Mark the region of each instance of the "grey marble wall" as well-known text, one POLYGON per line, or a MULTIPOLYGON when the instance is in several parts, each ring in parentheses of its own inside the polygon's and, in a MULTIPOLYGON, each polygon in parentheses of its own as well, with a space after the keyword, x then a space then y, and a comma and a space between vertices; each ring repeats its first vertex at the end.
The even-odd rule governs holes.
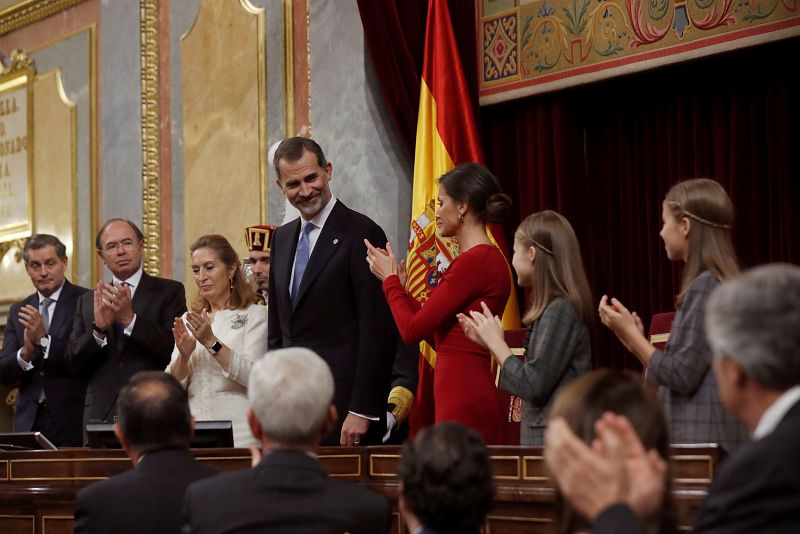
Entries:
POLYGON ((139 6, 139 1, 114 1, 101 3, 101 27, 99 43, 100 72, 104 74, 100 80, 100 101, 101 119, 100 152, 102 183, 102 210, 99 214, 99 225, 107 218, 122 217, 139 223, 142 219, 142 169, 139 6))
POLYGON ((335 195, 350 207, 368 215, 383 228, 399 255, 405 253, 409 232, 413 164, 406 155, 386 112, 365 46, 362 26, 355 0, 309 0, 311 63, 311 113, 312 135, 320 144, 334 167, 331 187, 335 195))

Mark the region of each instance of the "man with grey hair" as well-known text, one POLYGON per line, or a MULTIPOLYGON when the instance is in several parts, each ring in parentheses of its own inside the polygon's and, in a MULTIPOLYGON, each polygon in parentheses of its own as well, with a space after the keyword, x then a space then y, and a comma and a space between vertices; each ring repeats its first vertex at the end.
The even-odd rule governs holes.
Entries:
POLYGON ((375 533, 388 531, 390 518, 388 500, 352 483, 329 478, 313 453, 321 438, 335 427, 338 418, 333 403, 334 381, 328 365, 312 350, 301 348, 290 348, 269 352, 253 366, 249 379, 248 394, 250 405, 247 416, 252 433, 262 446, 261 452, 254 449, 254 468, 225 474, 192 484, 187 490, 184 502, 184 532, 202 533, 223 532, 256 532, 375 533))
MULTIPOLYGON (((800 267, 786 264, 760 266, 721 284, 708 301, 706 312, 706 330, 714 356, 713 363, 721 400, 729 411, 749 429, 753 440, 740 448, 721 465, 695 518, 694 532, 795 532, 800 522, 800 267)), ((597 435, 605 445, 604 451, 586 446, 559 420, 553 421, 548 431, 546 459, 566 499, 585 517, 595 523, 592 532, 644 532, 639 520, 663 498, 663 464, 645 459, 647 455, 630 425, 615 423, 610 416, 610 424, 600 424, 597 435)))
POLYGON ((37 292, 12 305, 9 311, 0 359, 0 381, 5 384, 19 383, 19 392, 16 399, 15 431, 40 431, 57 446, 80 446, 82 442, 82 418, 86 381, 70 372, 65 364, 65 355, 72 330, 76 306, 80 297, 89 290, 70 283, 66 278, 68 259, 65 246, 57 237, 47 234, 34 234, 26 240, 22 254, 26 270, 37 292))

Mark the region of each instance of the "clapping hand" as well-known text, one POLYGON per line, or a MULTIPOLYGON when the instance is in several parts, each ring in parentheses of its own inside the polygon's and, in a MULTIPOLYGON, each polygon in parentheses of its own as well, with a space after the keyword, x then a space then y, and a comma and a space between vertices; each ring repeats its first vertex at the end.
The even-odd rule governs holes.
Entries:
POLYGON ((131 291, 129 287, 125 284, 112 283, 110 284, 100 281, 98 284, 98 289, 101 293, 102 302, 109 311, 113 314, 113 318, 126 326, 130 324, 134 316, 131 291))
POLYGON ((216 338, 211 328, 210 319, 206 310, 202 310, 202 312, 189 311, 186 315, 186 321, 189 330, 197 341, 207 347, 209 347, 216 342, 216 338))
POLYGON ((457 317, 462 328, 469 339, 481 346, 497 354, 496 350, 505 351, 500 348, 505 344, 502 322, 499 317, 493 314, 484 301, 481 301, 482 312, 473 310, 469 312, 469 317, 465 314, 459 313, 457 317))
MULTIPOLYGON (((366 239, 363 240, 367 248, 367 255, 366 260, 369 265, 370 270, 379 280, 383 281, 390 276, 395 275, 399 276, 400 266, 399 266, 390 243, 387 242, 386 249, 378 248, 374 246, 366 239)), ((403 277, 400 282, 404 282, 403 277)))
POLYGON ((598 313, 602 323, 612 330, 618 338, 628 350, 633 352, 631 342, 635 337, 644 335, 644 330, 642 321, 636 312, 630 312, 621 302, 614 298, 609 301, 607 295, 602 296, 598 309, 598 313))
POLYGON ((191 335, 184 322, 183 318, 177 317, 174 321, 172 330, 176 346, 181 356, 187 359, 193 352, 197 343, 196 339, 191 335))

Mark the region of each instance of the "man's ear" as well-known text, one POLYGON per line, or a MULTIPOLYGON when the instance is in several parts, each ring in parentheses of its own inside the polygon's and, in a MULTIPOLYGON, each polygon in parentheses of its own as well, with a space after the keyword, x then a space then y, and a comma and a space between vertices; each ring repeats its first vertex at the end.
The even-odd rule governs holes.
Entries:
POLYGON ((194 440, 195 434, 196 424, 196 420, 194 416, 191 416, 190 421, 190 443, 194 440))
POLYGON ((263 430, 260 422, 253 411, 252 408, 248 408, 247 416, 248 424, 250 428, 251 432, 256 440, 260 443, 263 439, 263 430))
POLYGON ((328 173, 328 178, 329 180, 332 179, 333 171, 333 166, 331 162, 330 161, 326 164, 325 168, 327 175, 328 173))
POLYGON ((131 448, 129 443, 125 437, 120 427, 119 423, 115 423, 113 428, 115 436, 116 436, 122 447, 126 452, 131 461, 136 465, 138 458, 138 454, 135 450, 131 448))

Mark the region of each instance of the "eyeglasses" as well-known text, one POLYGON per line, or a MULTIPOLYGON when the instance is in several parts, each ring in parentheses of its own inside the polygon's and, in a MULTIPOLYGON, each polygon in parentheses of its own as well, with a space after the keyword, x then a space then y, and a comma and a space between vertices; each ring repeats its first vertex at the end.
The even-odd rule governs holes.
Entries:
POLYGON ((118 243, 116 242, 107 243, 102 249, 105 253, 112 254, 116 253, 120 249, 127 250, 131 250, 137 245, 136 241, 130 239, 126 239, 118 243))

